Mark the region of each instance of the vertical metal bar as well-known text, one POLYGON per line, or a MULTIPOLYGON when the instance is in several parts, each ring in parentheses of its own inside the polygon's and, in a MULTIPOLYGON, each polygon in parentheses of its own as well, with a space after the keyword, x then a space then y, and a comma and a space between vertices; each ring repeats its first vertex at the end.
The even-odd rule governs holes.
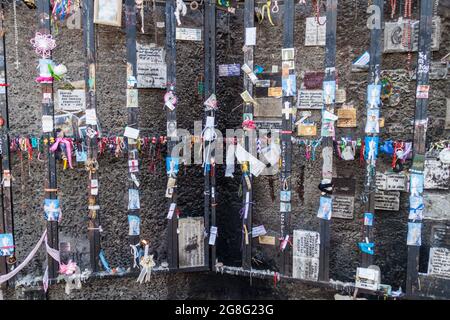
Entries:
MULTIPOLYGON (((433 1, 422 0, 420 3, 420 13, 419 36, 416 81, 417 86, 416 93, 415 122, 414 127, 413 158, 413 163, 411 173, 423 175, 426 149, 427 118, 429 85, 429 70, 431 57, 432 27, 433 1), (423 92, 427 92, 425 97, 423 92), (419 91, 422 94, 419 96, 419 91)), ((409 295, 413 294, 418 280, 418 275, 420 246, 414 245, 408 245, 406 292, 409 295)), ((414 188, 415 183, 412 179, 412 174, 410 183, 411 189, 414 188)), ((421 198, 424 192, 419 188, 418 191, 421 198)))
MULTIPOLYGON (((175 0, 168 0, 165 7, 166 31, 166 51, 167 57, 166 61, 167 65, 167 92, 171 91, 176 95, 176 24, 174 12, 175 8, 175 0)), ((168 229, 168 258, 169 268, 173 269, 178 268, 178 236, 177 232, 178 224, 178 219, 175 214, 169 222, 168 229)), ((172 156, 172 151, 178 140, 178 138, 169 138, 167 144, 168 156, 172 156)), ((172 111, 168 107, 166 113, 167 117, 167 121, 176 121, 176 108, 172 111)), ((176 203, 177 197, 177 192, 176 187, 174 187, 172 197, 169 201, 168 206, 172 203, 176 203)))
MULTIPOLYGON (((0 88, 0 102, 1 116, 3 123, 0 128, 1 142, 0 140, 1 168, 1 180, 5 179, 5 171, 10 177, 11 171, 9 141, 9 121, 8 96, 6 61, 6 49, 5 34, 3 34, 0 44, 0 82, 2 86, 0 88)), ((14 236, 13 204, 12 189, 12 182, 9 178, 9 183, 5 184, 4 181, 1 185, 2 205, 2 214, 0 217, 0 233, 10 233, 14 236)), ((9 272, 13 266, 7 263, 7 257, 2 256, 0 259, 0 275, 3 275, 9 272)), ((4 30, 3 18, 4 8, 4 3, 1 6, 1 29, 4 30)), ((2 287, 7 285, 5 283, 2 287)))
MULTIPOLYGON (((336 72, 335 68, 336 52, 336 35, 337 13, 337 0, 327 0, 326 13, 326 37, 325 60, 325 74, 324 81, 336 81, 336 72)), ((329 261, 330 239, 330 224, 331 220, 320 219, 320 257, 319 280, 324 281, 329 281, 329 261)), ((334 133, 333 136, 322 136, 322 149, 331 148, 331 153, 333 149, 333 145, 334 133)), ((335 103, 334 100, 329 104, 324 103, 323 110, 334 114, 335 103)), ((323 168, 332 168, 333 164, 333 156, 328 157, 324 157, 323 168)), ((332 177, 327 176, 324 169, 322 172, 322 179, 332 179, 332 177)))
MULTIPOLYGON (((57 187, 56 164, 55 153, 50 151, 50 143, 55 140, 55 132, 54 128, 52 133, 44 133, 44 138, 49 142, 44 145, 44 151, 47 155, 48 163, 47 162, 48 168, 47 187, 49 191, 46 191, 46 198, 53 199, 57 199, 57 192, 55 191, 57 187)), ((51 34, 50 15, 50 5, 49 0, 37 0, 37 8, 39 32, 42 34, 51 34)), ((52 117, 52 123, 54 123, 53 83, 42 83, 41 86, 43 95, 42 106, 43 115, 52 117)), ((58 221, 47 221, 47 233, 48 243, 51 248, 58 249, 59 247, 58 230, 58 221)), ((57 275, 59 267, 58 263, 49 255, 48 256, 49 279, 55 279, 57 275)))
MULTIPOLYGON (((137 90, 137 79, 136 52, 136 9, 135 0, 125 0, 125 13, 126 35, 127 57, 127 90, 137 90)), ((127 125, 130 127, 139 128, 139 108, 128 106, 129 99, 127 99, 127 104, 128 118, 127 125)), ((138 153, 136 140, 128 138, 128 160, 135 160, 139 161, 139 157, 138 153)), ((131 172, 129 167, 128 174, 128 189, 135 189, 139 190, 139 187, 134 184, 132 173, 136 178, 139 182, 139 172, 131 172)), ((131 245, 138 245, 140 240, 140 235, 130 235, 129 240, 131 245)), ((140 209, 129 209, 127 214, 139 217, 140 219, 140 209)))
MULTIPOLYGON (((291 192, 292 150, 292 140, 291 142, 293 123, 293 115, 291 111, 287 116, 283 115, 282 118, 281 145, 281 157, 282 161, 281 172, 281 190, 291 192)), ((284 3, 284 20, 283 43, 283 48, 294 48, 294 29, 295 7, 294 0, 286 0, 284 3)), ((287 210, 283 210, 286 212, 280 212, 280 235, 283 240, 286 236, 290 235, 290 212, 287 210)), ((281 253, 280 272, 288 276, 290 268, 290 248, 287 244, 285 248, 281 253)), ((282 103, 283 107, 293 108, 293 96, 285 96, 283 93, 282 103)), ((290 207, 290 198, 288 207, 290 207)))
MULTIPOLYGON (((216 60, 215 56, 216 52, 215 36, 216 30, 216 5, 214 0, 208 0, 204 2, 204 28, 205 76, 205 101, 211 94, 215 94, 215 80, 216 76, 215 67, 216 60)), ((216 226, 216 187, 215 164, 211 162, 215 154, 215 143, 211 142, 205 141, 204 146, 206 151, 210 148, 210 155, 205 154, 207 158, 205 160, 204 183, 205 200, 204 205, 204 210, 205 228, 208 233, 210 230, 210 226, 216 226)), ((208 246, 208 239, 205 239, 205 247, 210 249, 211 258, 209 255, 209 249, 205 249, 205 261, 210 261, 213 270, 214 269, 216 257, 216 245, 208 246)), ((208 116, 216 117, 215 110, 205 111, 205 122, 208 116)), ((215 118, 215 123, 218 121, 215 118)))
MULTIPOLYGON (((383 20, 384 0, 374 0, 373 4, 381 15, 374 18, 379 20, 379 26, 377 21, 371 26, 370 37, 370 47, 369 51, 370 57, 368 81, 368 85, 381 85, 381 64, 382 52, 381 41, 383 20)), ((368 195, 365 204, 365 213, 370 213, 374 216, 375 212, 374 208, 375 200, 375 186, 376 164, 376 160, 373 162, 367 161, 367 166, 365 184, 365 194, 368 195)), ((374 255, 362 252, 362 267, 367 267, 372 264, 374 255)), ((367 240, 372 243, 373 239, 372 231, 372 226, 365 226, 364 227, 363 241, 367 240)), ((368 136, 376 137, 380 135, 376 133, 374 134, 368 134, 368 136)), ((366 105, 367 109, 372 107, 368 104, 366 105)), ((379 108, 382 105, 378 104, 375 108, 379 108)), ((368 98, 370 93, 368 88, 367 93, 368 98)))
MULTIPOLYGON (((253 180, 252 176, 250 173, 248 177, 250 181, 250 188, 248 188, 246 183, 242 183, 243 189, 243 207, 248 207, 247 219, 243 218, 243 226, 245 225, 247 231, 250 233, 252 229, 253 199, 253 188, 251 187, 253 180), (247 192, 249 195, 248 199, 246 196, 247 192)), ((244 15, 244 28, 254 28, 254 0, 245 0, 244 15)), ((252 248, 252 235, 249 238, 248 244, 244 241, 242 241, 243 245, 242 256, 242 267, 247 270, 251 270, 252 248)), ((244 54, 244 63, 247 64, 253 71, 253 63, 254 55, 253 48, 251 45, 244 54)), ((253 85, 248 76, 244 74, 244 89, 248 91, 251 96, 253 92, 253 85)), ((250 152, 250 139, 252 136, 253 131, 245 131, 245 151, 250 152)), ((243 110, 244 114, 253 114, 254 110, 254 107, 252 103, 245 103, 243 110)), ((245 237, 244 232, 241 236, 245 237)))
MULTIPOLYGON (((96 101, 96 58, 95 35, 95 29, 93 21, 94 5, 93 1, 84 1, 82 10, 83 24, 83 32, 85 48, 85 77, 86 109, 97 110, 96 101)), ((98 210, 89 210, 88 236, 90 243, 90 262, 92 271, 97 272, 99 268, 100 238, 100 220, 98 210)), ((98 146, 98 136, 94 134, 93 138, 87 137, 87 155, 88 163, 97 164, 98 146)), ((89 206, 99 205, 99 196, 89 193, 89 206)), ((98 170, 93 168, 89 170, 89 187, 92 179, 98 180, 98 170)), ((93 131, 98 131, 97 125, 89 125, 86 126, 93 131)))

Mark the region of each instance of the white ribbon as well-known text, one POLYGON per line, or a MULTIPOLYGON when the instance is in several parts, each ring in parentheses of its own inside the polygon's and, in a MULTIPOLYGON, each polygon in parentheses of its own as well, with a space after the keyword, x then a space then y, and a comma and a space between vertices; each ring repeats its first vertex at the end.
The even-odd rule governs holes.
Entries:
POLYGON ((12 278, 18 273, 29 263, 36 253, 44 241, 46 237, 47 233, 47 229, 46 231, 45 229, 40 239, 36 245, 33 249, 21 264, 19 265, 13 270, 5 275, 0 276, 0 284, 4 283, 12 278))
POLYGON ((137 266, 137 262, 136 262, 139 256, 139 251, 137 247, 138 245, 139 247, 139 244, 133 245, 130 244, 131 250, 131 252, 133 256, 133 268, 136 268, 137 266))
POLYGON ((144 256, 145 257, 141 258, 140 264, 142 267, 142 269, 139 276, 137 280, 141 285, 142 283, 143 282, 149 282, 151 276, 152 268, 156 265, 153 259, 153 255, 148 255, 149 246, 147 245, 146 244, 144 251, 144 256))
POLYGON ((178 27, 179 26, 181 25, 180 14, 180 12, 182 16, 185 16, 187 12, 187 7, 183 0, 176 0, 176 6, 174 14, 177 20, 178 27))

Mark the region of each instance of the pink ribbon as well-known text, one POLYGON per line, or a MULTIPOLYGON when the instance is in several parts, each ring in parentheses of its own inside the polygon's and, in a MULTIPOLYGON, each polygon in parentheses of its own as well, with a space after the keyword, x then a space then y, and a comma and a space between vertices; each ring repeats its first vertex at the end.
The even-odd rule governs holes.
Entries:
POLYGON ((73 169, 72 164, 72 142, 70 139, 64 138, 57 138, 55 142, 50 148, 51 151, 54 152, 56 151, 60 143, 61 143, 65 144, 66 148, 67 157, 69 165, 70 168, 73 169))
POLYGON ((60 266, 59 273, 66 275, 71 275, 75 273, 77 269, 77 264, 71 260, 69 260, 68 264, 65 264, 61 263, 60 266))

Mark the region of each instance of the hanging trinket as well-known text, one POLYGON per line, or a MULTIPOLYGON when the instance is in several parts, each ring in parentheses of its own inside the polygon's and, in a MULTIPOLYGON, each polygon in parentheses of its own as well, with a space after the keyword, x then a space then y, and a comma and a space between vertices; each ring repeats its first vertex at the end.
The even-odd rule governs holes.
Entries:
POLYGON ((46 59, 50 57, 51 53, 51 52, 56 46, 56 42, 53 38, 51 34, 41 34, 40 32, 36 32, 35 37, 32 39, 30 41, 34 48, 36 53, 39 55, 41 55, 43 59, 46 59))
POLYGON ((183 16, 185 16, 187 12, 187 7, 183 0, 176 0, 176 6, 174 14, 176 18, 178 26, 182 25, 181 24, 180 14, 183 16))

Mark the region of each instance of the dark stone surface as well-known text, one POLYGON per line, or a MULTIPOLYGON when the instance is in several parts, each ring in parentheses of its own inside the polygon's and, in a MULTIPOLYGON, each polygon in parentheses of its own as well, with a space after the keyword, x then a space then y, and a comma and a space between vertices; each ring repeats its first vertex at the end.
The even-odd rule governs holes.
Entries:
MULTIPOLYGON (((48 299, 242 299, 247 298, 332 299, 334 291, 282 282, 275 289, 271 280, 250 279, 212 273, 153 275, 151 283, 139 286, 133 278, 88 280, 80 291, 74 290, 70 296, 65 295, 63 285, 51 286, 48 299)), ((7 8, 5 12, 10 114, 11 131, 14 135, 41 134, 41 110, 39 85, 35 83, 37 58, 29 42, 36 30, 35 11, 20 5, 18 9, 19 54, 21 65, 17 71, 13 65, 15 53, 12 8, 7 8)), ((98 115, 104 133, 121 134, 126 123, 125 34, 123 29, 99 25, 97 29, 97 101, 98 115)), ((369 32, 366 26, 366 3, 359 1, 356 10, 354 1, 341 1, 338 8, 337 63, 339 85, 347 90, 347 101, 352 101, 357 109, 358 129, 338 129, 337 136, 363 137, 364 133, 367 73, 350 73, 351 63, 369 47, 369 32)), ((107 154, 100 157, 100 192, 102 236, 101 244, 110 266, 130 267, 130 252, 127 236, 128 230, 126 207, 127 191, 125 185, 127 173, 127 159, 107 154)), ((15 227, 18 262, 23 260, 39 238, 45 226, 42 209, 45 163, 38 161, 36 155, 29 162, 24 152, 22 161, 16 153, 13 160, 15 227)), ((357 243, 362 237, 363 205, 358 199, 363 187, 365 168, 359 165, 359 159, 349 162, 335 159, 334 173, 345 176, 350 174, 356 178, 355 218, 351 220, 333 220, 331 227, 330 277, 335 280, 353 281, 356 268, 361 261, 357 243)), ((382 283, 391 284, 395 290, 405 282, 406 271, 407 193, 402 193, 401 210, 397 212, 377 211, 375 218, 374 234, 376 246, 375 263, 382 269, 382 283)), ((78 250, 78 263, 83 269, 88 267, 89 259, 87 232, 87 174, 83 167, 63 171, 59 163, 58 179, 59 195, 62 204, 63 220, 60 226, 61 241, 68 240, 78 250)), ((147 171, 149 159, 144 156, 141 168, 141 237, 150 241, 151 250, 157 252, 159 262, 166 260, 166 202, 164 197, 166 181, 163 162, 159 164, 155 174, 147 171)), ((193 131, 193 122, 203 119, 202 98, 197 95, 197 80, 203 69, 203 42, 177 41, 177 126, 193 131)), ((219 167, 217 180, 218 196, 217 218, 219 229, 217 250, 219 260, 228 265, 239 265, 241 236, 239 213, 242 201, 238 195, 240 180, 239 168, 232 179, 224 177, 224 167, 219 167)), ((303 148, 294 145, 293 185, 298 184, 300 170, 304 170, 303 202, 294 186, 291 222, 294 229, 318 230, 319 221, 316 217, 320 193, 316 187, 319 183, 321 166, 320 149, 316 152, 316 161, 306 161, 303 148)), ((236 15, 227 16, 222 11, 217 14, 217 64, 243 63, 243 13, 239 9, 236 15)), ((53 52, 54 61, 68 66, 67 81, 83 80, 84 66, 82 31, 62 27, 56 35, 57 47, 53 52)), ((237 128, 241 125, 240 93, 243 85, 242 78, 218 78, 217 91, 219 104, 218 129, 237 128)), ((180 170, 178 182, 178 206, 185 215, 203 215, 203 169, 197 165, 180 170)), ((414 111, 414 81, 405 84, 400 103, 397 107, 382 107, 387 126, 395 124, 404 130, 400 132, 382 131, 382 138, 411 140, 414 111)), ((267 69, 281 62, 282 33, 281 12, 273 15, 277 27, 271 27, 266 21, 258 26, 255 63, 267 69)), ((268 231, 279 232, 279 183, 275 176, 275 203, 270 200, 269 177, 254 179, 255 225, 263 223, 268 231)), ((139 90, 140 128, 151 135, 165 134, 166 124, 162 90, 139 90)), ((313 15, 311 8, 297 5, 295 35, 297 72, 323 70, 324 48, 304 47, 305 17, 313 15)), ((430 120, 429 135, 434 141, 447 135, 441 120, 445 117, 445 97, 450 96, 449 81, 432 81, 429 115, 430 120)), ((442 19, 441 51, 433 53, 433 60, 438 60, 450 51, 449 12, 442 6, 439 13, 442 19)), ((27 275, 42 276, 46 259, 43 247, 33 260, 18 276, 18 280, 27 275)), ((406 54, 384 54, 382 62, 382 69, 401 69, 405 67, 406 54)), ((257 246, 256 250, 266 266, 277 268, 275 249, 257 246)), ((199 11, 192 13, 188 8, 188 16, 182 17, 183 27, 202 27, 203 20, 199 11)), ((148 43, 155 41, 152 15, 146 15, 146 35, 137 34, 139 39, 148 43)), ((5 299, 26 299, 22 289, 6 291, 5 299)), ((391 159, 381 156, 377 170, 387 169, 391 159)), ((163 46, 165 32, 159 29, 157 42, 163 46)), ((157 21, 164 21, 163 8, 158 8, 157 21)), ((416 6, 413 15, 419 15, 416 6)))

